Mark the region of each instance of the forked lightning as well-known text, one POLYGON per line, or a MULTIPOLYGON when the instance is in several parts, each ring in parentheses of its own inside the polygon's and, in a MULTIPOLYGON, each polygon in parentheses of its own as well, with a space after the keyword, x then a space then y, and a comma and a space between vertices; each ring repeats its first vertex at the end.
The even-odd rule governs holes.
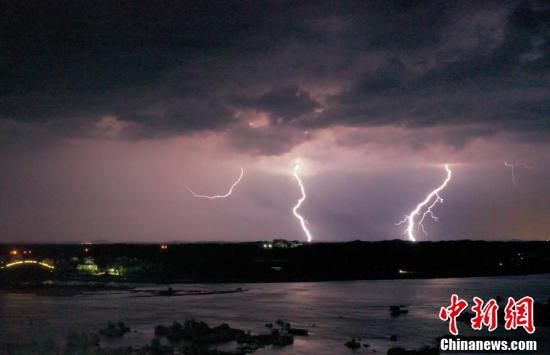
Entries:
POLYGON ((307 227, 307 223, 305 220, 297 211, 305 200, 306 198, 306 193, 301 179, 298 173, 300 166, 298 161, 294 165, 293 174, 299 185, 301 192, 302 196, 294 207, 292 211, 294 215, 300 222, 302 228, 307 237, 307 241, 310 242, 312 241, 312 235, 307 227))
POLYGON ((208 195, 198 194, 194 192, 191 188, 186 185, 185 186, 190 193, 195 197, 199 198, 212 199, 220 199, 229 197, 232 193, 234 188, 239 184, 243 177, 244 173, 244 169, 240 167, 240 174, 236 181, 233 183, 227 193, 220 195, 208 195))
POLYGON ((447 185, 450 181, 452 176, 452 172, 447 163, 444 167, 447 173, 447 177, 441 185, 429 193, 425 199, 417 205, 415 209, 410 214, 405 216, 404 219, 396 224, 399 225, 406 223, 408 227, 404 230, 410 241, 416 241, 415 232, 417 229, 421 229, 426 234, 423 223, 427 215, 437 222, 438 218, 433 213, 433 209, 438 203, 442 203, 443 199, 441 198, 440 193, 447 185), (414 221, 417 216, 421 216, 417 223, 414 221))

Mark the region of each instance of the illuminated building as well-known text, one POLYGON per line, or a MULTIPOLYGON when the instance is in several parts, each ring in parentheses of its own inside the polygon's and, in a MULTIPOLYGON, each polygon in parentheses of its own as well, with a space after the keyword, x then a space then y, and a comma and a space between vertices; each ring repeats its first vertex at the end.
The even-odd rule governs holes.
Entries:
POLYGON ((87 258, 84 258, 82 263, 77 265, 76 268, 78 272, 82 274, 95 275, 99 275, 100 273, 98 265, 95 263, 94 259, 90 257, 85 257, 87 258))

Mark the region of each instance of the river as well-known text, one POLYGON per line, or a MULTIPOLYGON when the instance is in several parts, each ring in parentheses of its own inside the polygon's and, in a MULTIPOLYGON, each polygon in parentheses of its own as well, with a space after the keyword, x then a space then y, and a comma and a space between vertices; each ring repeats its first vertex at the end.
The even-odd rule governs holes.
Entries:
MULTIPOLYGON (((261 349, 256 354, 351 354, 343 344, 352 337, 359 338, 371 347, 359 349, 356 353, 384 352, 390 347, 418 348, 423 345, 432 344, 435 337, 448 334, 448 324, 438 319, 439 307, 449 305, 451 293, 456 293, 470 303, 474 295, 486 300, 500 295, 504 300, 509 296, 518 298, 528 295, 539 301, 546 301, 550 295, 550 275, 527 276, 369 281, 293 283, 235 284, 170 284, 174 290, 230 290, 240 287, 246 292, 172 297, 151 297, 149 293, 124 291, 92 292, 69 296, 39 296, 29 293, 0 291, 0 345, 48 342, 62 344, 69 332, 96 332, 110 321, 122 321, 133 329, 120 340, 102 340, 103 345, 116 347, 129 344, 138 346, 149 344, 154 334, 154 325, 169 324, 189 318, 205 321, 212 326, 225 322, 234 327, 255 332, 266 331, 265 324, 281 318, 298 327, 307 328, 310 333, 308 337, 296 337, 294 345, 278 349, 261 349), (410 313, 393 318, 387 309, 391 305, 406 305, 410 313), (397 335, 397 341, 388 340, 392 334, 397 335)), ((544 343, 539 345, 549 349, 550 339, 548 329, 538 328, 536 334, 544 343)), ((138 291, 165 290, 168 285, 134 285, 138 291)), ((474 334, 466 323, 458 323, 462 335, 474 334)), ((504 320, 500 320, 499 327, 493 335, 506 335, 502 325, 504 320)))

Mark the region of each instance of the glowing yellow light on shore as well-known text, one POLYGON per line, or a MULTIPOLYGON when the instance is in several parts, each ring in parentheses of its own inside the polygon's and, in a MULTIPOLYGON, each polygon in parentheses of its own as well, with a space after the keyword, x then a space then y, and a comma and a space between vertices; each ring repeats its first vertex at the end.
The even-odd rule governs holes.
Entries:
POLYGON ((54 266, 44 262, 42 262, 35 260, 20 260, 22 261, 17 261, 10 263, 6 264, 4 268, 8 268, 19 265, 26 264, 34 264, 39 265, 46 268, 51 269, 55 269, 55 267, 54 266))

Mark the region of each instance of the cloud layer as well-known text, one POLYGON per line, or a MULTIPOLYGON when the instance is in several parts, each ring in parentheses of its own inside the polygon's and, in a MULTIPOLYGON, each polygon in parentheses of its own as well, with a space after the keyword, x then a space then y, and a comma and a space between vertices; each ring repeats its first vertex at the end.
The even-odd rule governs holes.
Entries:
POLYGON ((294 1, 176 1, 148 2, 98 0, 54 3, 41 1, 4 1, 0 7, 0 186, 0 232, 9 239, 32 239, 43 230, 44 239, 149 239, 256 239, 277 234, 297 240, 302 235, 287 211, 297 197, 289 169, 295 158, 303 158, 305 179, 311 192, 303 211, 320 239, 386 238, 402 236, 394 224, 438 180, 439 164, 450 161, 457 170, 457 188, 450 192, 441 216, 449 224, 434 226, 432 238, 545 238, 550 227, 544 217, 550 190, 547 186, 550 142, 550 36, 549 24, 550 8, 545 1, 340 1, 336 2, 294 1), (183 181, 214 192, 243 165, 246 171, 241 192, 235 196, 235 205, 197 203, 181 189, 183 181), (503 160, 520 161, 536 166, 535 173, 520 172, 524 187, 511 186, 503 160), (499 211, 488 214, 486 201, 498 201, 499 211), (79 222, 65 225, 67 219, 79 222))
MULTIPOLYGON (((246 129, 239 117, 243 110, 259 116, 265 114, 274 130, 311 130, 333 126, 369 126, 391 125, 417 128, 456 125, 478 125, 480 130, 468 132, 473 136, 503 130, 545 139, 550 131, 548 85, 549 56, 548 39, 548 7, 542 2, 511 2, 453 3, 438 1, 406 2, 400 1, 342 2, 337 5, 275 1, 268 5, 255 2, 164 2, 160 4, 111 3, 99 1, 56 5, 41 2, 7 3, 3 16, 0 98, 1 131, 6 135, 36 126, 46 134, 69 136, 99 135, 98 128, 105 116, 113 117, 116 132, 106 132, 107 137, 142 139, 193 134, 205 130, 235 135, 237 145, 263 152, 262 143, 241 144, 246 129)), ((285 151, 301 142, 290 133, 285 151)), ((267 142, 265 153, 281 153, 267 142)))

